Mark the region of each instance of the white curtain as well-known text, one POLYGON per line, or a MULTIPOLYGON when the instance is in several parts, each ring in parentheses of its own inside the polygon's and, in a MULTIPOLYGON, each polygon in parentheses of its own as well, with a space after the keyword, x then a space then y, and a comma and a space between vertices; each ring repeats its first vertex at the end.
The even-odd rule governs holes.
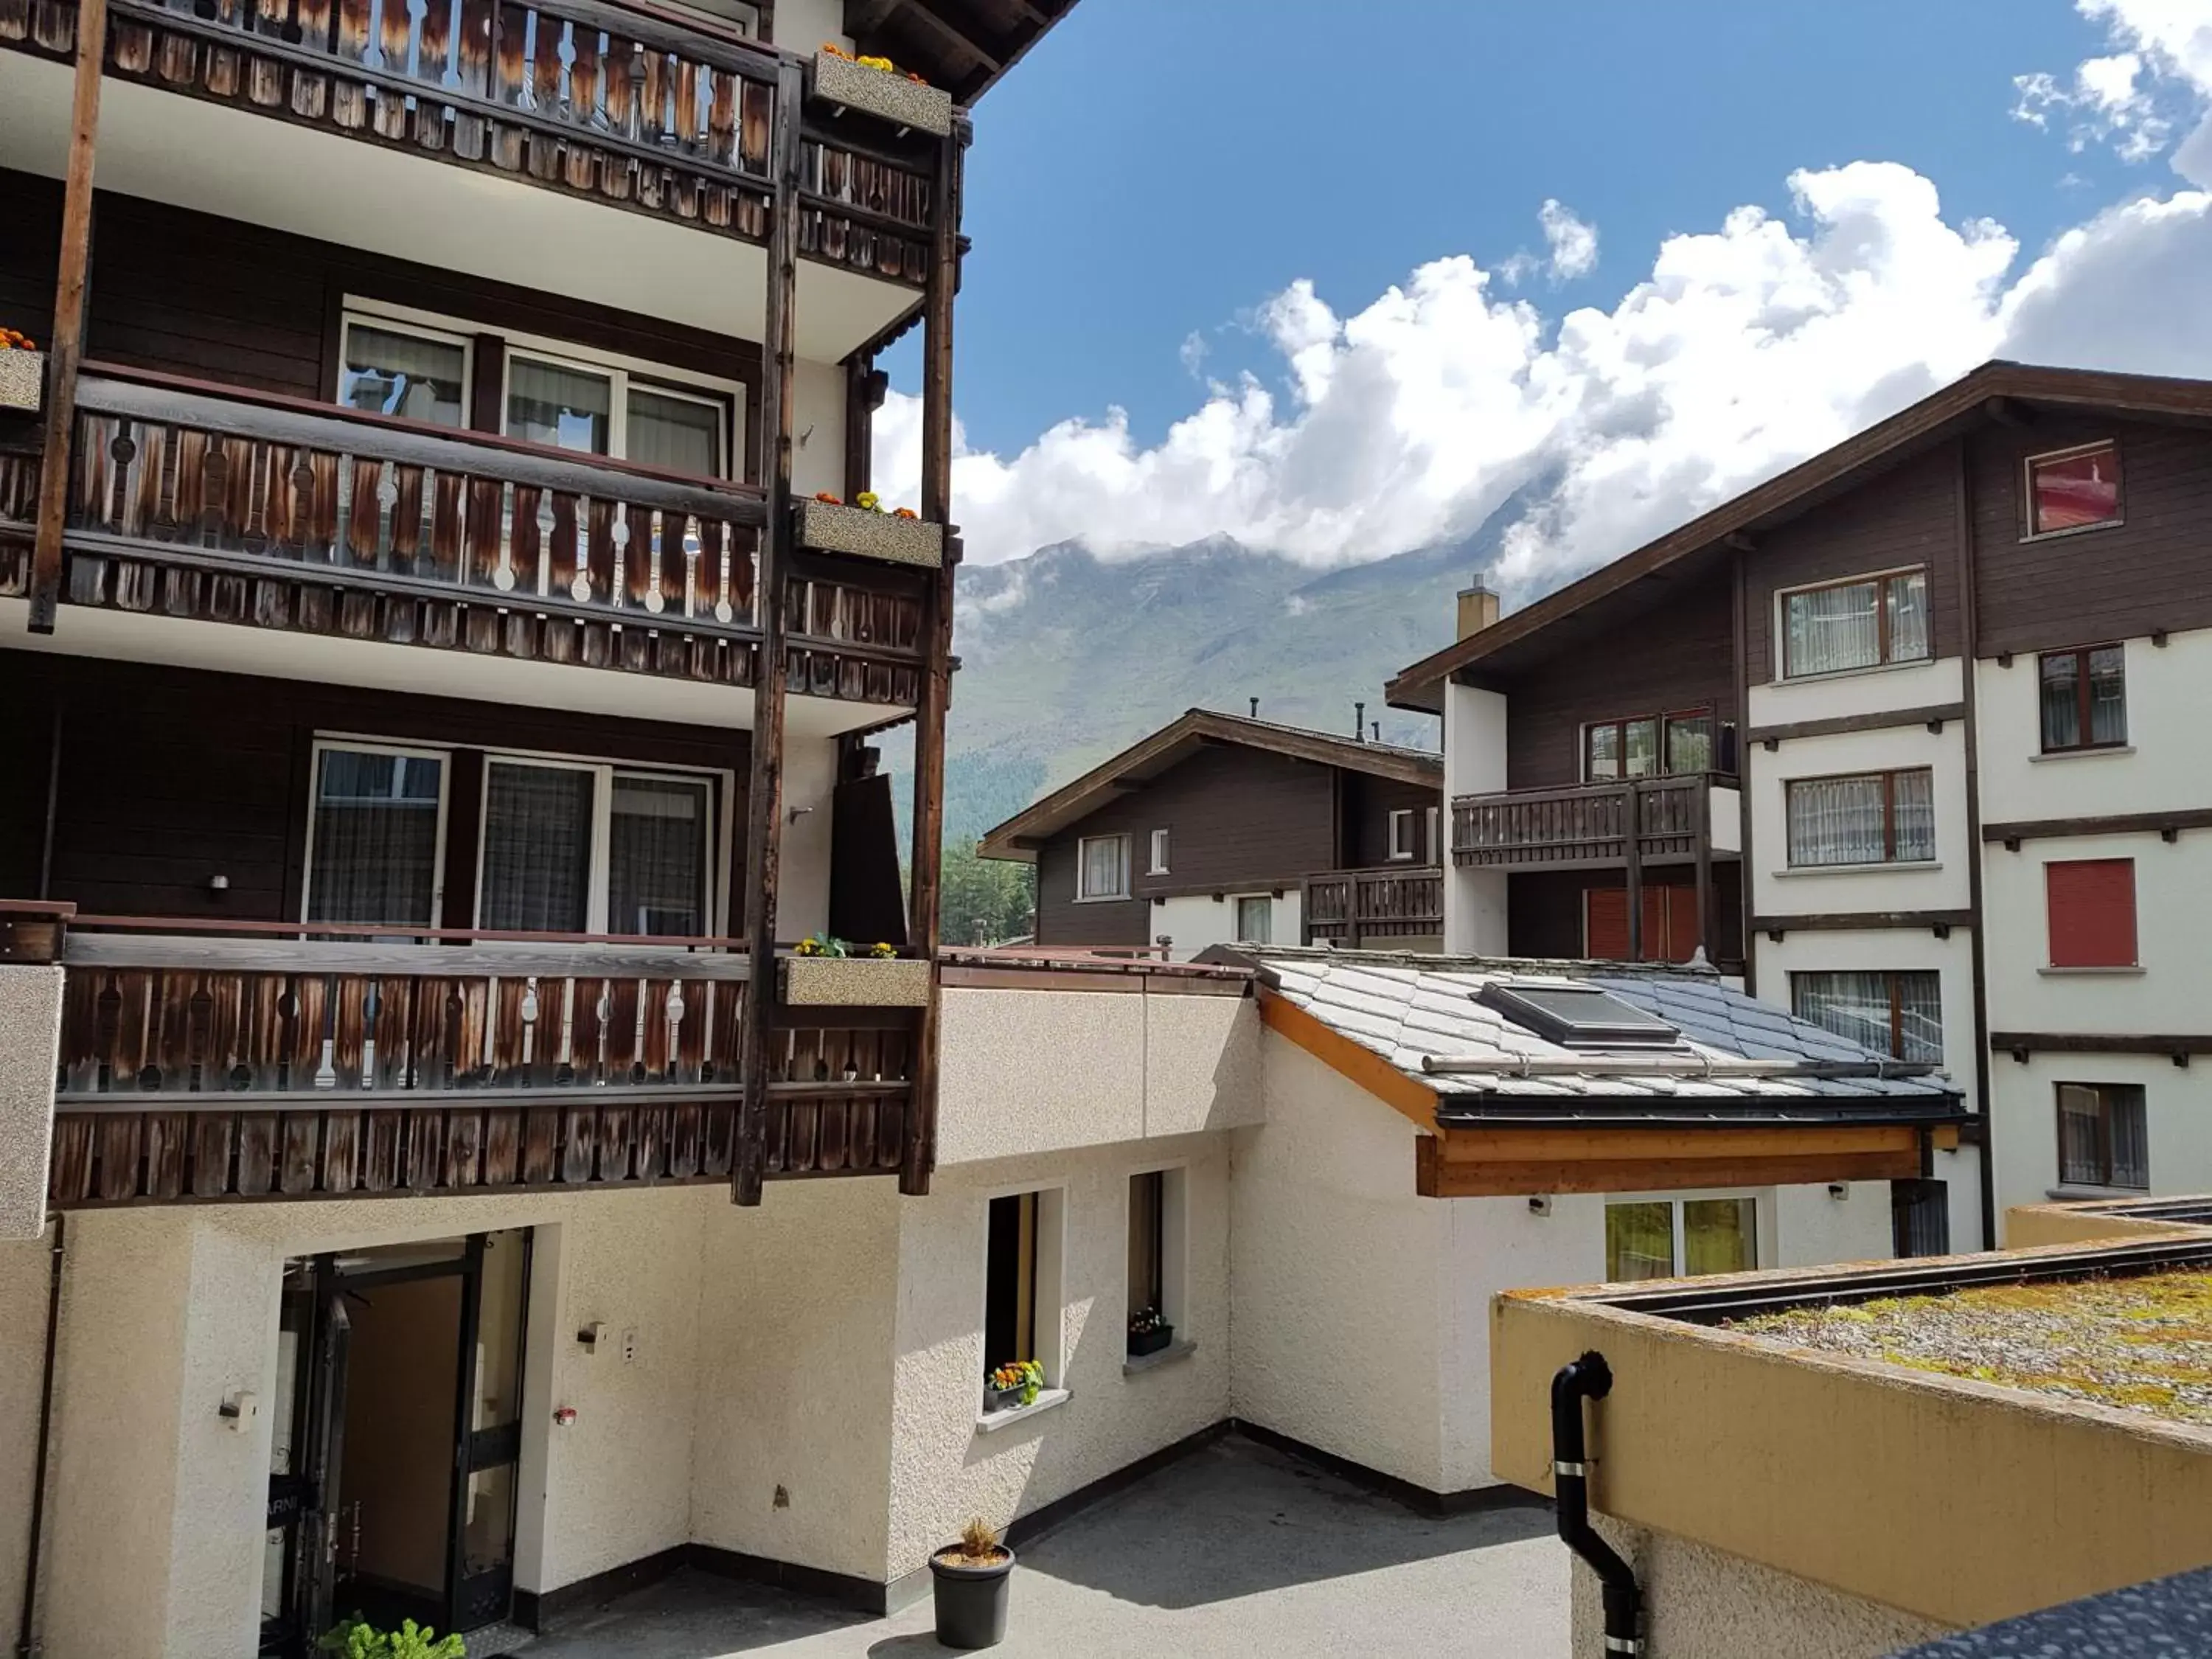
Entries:
POLYGON ((720 477, 725 472, 720 459, 721 408, 711 404, 635 387, 628 394, 625 446, 627 459, 676 473, 701 477, 720 477))
POLYGON ((458 428, 465 424, 465 351, 460 345, 354 322, 347 326, 337 401, 350 408, 458 428))
POLYGON ((1087 838, 1081 844, 1080 896, 1085 897, 1110 897, 1124 896, 1127 889, 1126 866, 1127 842, 1123 836, 1087 838))
POLYGON ((1920 571, 1888 578, 1887 584, 1887 598, 1890 611, 1890 661, 1920 660, 1929 656, 1929 615, 1926 574, 1920 571))
POLYGON ((609 829, 609 931, 622 933, 699 937, 708 932, 707 886, 709 789, 705 781, 618 775, 614 781, 609 829))
POLYGON ((509 361, 507 436, 587 453, 608 454, 611 447, 611 381, 603 374, 517 356, 509 361))
POLYGON ((494 763, 489 768, 483 860, 482 918, 486 929, 579 933, 588 930, 594 774, 580 769, 494 763))
POLYGON ((1932 770, 1923 769, 1886 775, 1871 774, 1791 781, 1788 787, 1789 864, 1797 866, 1928 860, 1934 857, 1932 770), (1896 843, 1889 844, 1893 824, 1896 843))
POLYGON ((1875 584, 1865 583, 1790 594, 1786 599, 1785 676, 1820 674, 1873 665, 1880 661, 1880 622, 1876 610, 1878 592, 1875 584))
POLYGON ((328 747, 321 751, 318 764, 307 921, 433 926, 436 839, 444 763, 439 759, 328 747))
POLYGON ((1942 1058, 1940 978, 1935 971, 1802 972, 1792 975, 1793 1008, 1797 1016, 1871 1050, 1912 1062, 1940 1063, 1942 1058))

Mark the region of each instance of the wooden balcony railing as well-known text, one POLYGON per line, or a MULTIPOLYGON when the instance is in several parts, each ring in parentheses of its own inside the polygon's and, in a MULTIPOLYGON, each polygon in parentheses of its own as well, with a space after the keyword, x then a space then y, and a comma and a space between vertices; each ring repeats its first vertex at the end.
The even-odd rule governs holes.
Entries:
MULTIPOLYGON (((796 60, 709 24, 651 9, 580 0, 109 0, 108 72, 172 91, 504 175, 757 243, 768 240, 772 209, 771 150, 781 72, 796 60)), ((922 283, 933 206, 927 161, 828 131, 809 130, 802 172, 800 253, 918 288, 922 283)), ((75 0, 15 0, 0 5, 0 42, 58 57, 75 52, 75 0)))
POLYGON ((1439 866, 1395 866, 1330 872, 1308 878, 1304 884, 1302 913, 1304 944, 1332 944, 1354 948, 1368 943, 1442 934, 1443 872, 1439 866))
MULTIPOLYGON (((88 930, 195 925, 78 916, 68 928, 50 1197, 57 1206, 685 1183, 727 1180, 739 1128, 739 1018, 755 988, 748 957, 715 940, 691 945, 610 939, 572 943, 475 934, 461 944, 288 939, 272 927, 249 939, 88 930)), ((908 1011, 780 1010, 770 1033, 765 1166, 772 1176, 889 1173, 900 1167, 915 1055, 915 1023, 908 1011)))
MULTIPOLYGON (((67 527, 65 597, 71 603, 749 685, 758 672, 755 545, 767 509, 757 489, 700 480, 280 397, 108 371, 80 380, 67 527)), ((793 690, 851 701, 909 704, 917 699, 923 648, 919 585, 892 575, 871 586, 825 575, 818 563, 793 568, 787 592, 793 690)), ((0 595, 27 592, 38 479, 35 457, 0 455, 0 595)))
POLYGON ((1713 787, 1734 787, 1735 779, 1725 775, 1698 773, 1458 797, 1452 802, 1452 849, 1455 864, 1531 869, 1614 868, 1630 862, 1676 862, 1695 859, 1709 837, 1710 797, 1713 787))

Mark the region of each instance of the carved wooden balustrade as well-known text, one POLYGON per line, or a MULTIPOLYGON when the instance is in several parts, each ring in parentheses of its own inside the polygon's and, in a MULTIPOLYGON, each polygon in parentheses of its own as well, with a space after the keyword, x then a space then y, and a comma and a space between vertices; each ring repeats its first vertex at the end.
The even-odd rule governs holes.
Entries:
POLYGON ((1443 930, 1443 872, 1440 867, 1395 866, 1315 875, 1304 883, 1301 914, 1304 943, 1358 947, 1366 942, 1439 935, 1443 930))
MULTIPOLYGON (((696 480, 264 394, 198 390, 164 377, 92 374, 81 380, 67 530, 66 599, 76 604, 750 685, 757 676, 756 541, 766 509, 757 489, 696 480)), ((899 705, 915 702, 922 652, 920 586, 896 573, 869 577, 817 561, 794 564, 787 589, 792 689, 808 695, 899 705)), ((38 478, 35 457, 0 455, 0 595, 26 592, 38 478)))
MULTIPOLYGON (((153 86, 477 168, 758 243, 768 240, 772 210, 771 150, 781 55, 711 24, 593 0, 532 3, 506 0, 110 0, 108 72, 153 86)), ((807 128, 801 161, 800 253, 917 288, 922 283, 933 204, 927 161, 820 122, 807 128)), ((58 57, 75 52, 76 0, 0 0, 0 43, 58 57)))
MULTIPOLYGON (((739 1131, 739 1018, 753 984, 748 957, 719 947, 602 941, 572 945, 478 934, 465 945, 147 935, 86 931, 125 921, 80 917, 68 933, 50 1197, 57 1206, 690 1183, 727 1180, 739 1131)), ((781 1010, 771 1030, 765 1167, 776 1176, 895 1173, 900 1164, 914 1057, 913 1018, 905 1011, 781 1010)))
POLYGON ((1709 842, 1711 789, 1735 787, 1735 780, 1726 775, 1696 773, 1458 797, 1452 803, 1452 856, 1456 865, 1538 869, 1618 867, 1627 862, 1679 861, 1693 859, 1709 842))

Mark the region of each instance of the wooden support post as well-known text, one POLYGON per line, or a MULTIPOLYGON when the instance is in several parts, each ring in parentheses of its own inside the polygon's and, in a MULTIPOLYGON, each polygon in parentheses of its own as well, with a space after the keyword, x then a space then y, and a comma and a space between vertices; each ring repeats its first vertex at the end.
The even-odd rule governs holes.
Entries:
POLYGON ((1697 946, 1708 962, 1718 965, 1715 943, 1718 932, 1713 909, 1715 893, 1711 840, 1711 778, 1701 776, 1695 780, 1692 798, 1691 820, 1694 847, 1695 896, 1698 926, 1697 946))
POLYGON ((1632 963, 1644 959, 1641 902, 1643 893, 1641 849, 1640 793, 1633 780, 1624 782, 1622 793, 1623 847, 1626 893, 1626 957, 1632 963))
POLYGON ((872 488, 872 416, 883 404, 887 390, 887 374, 875 368, 873 351, 856 353, 846 361, 844 428, 844 495, 848 503, 872 488))
POLYGON ((29 629, 44 635, 54 632, 63 577, 63 541, 69 492, 76 382, 82 354, 93 216, 94 161, 107 21, 106 0, 78 0, 77 51, 55 302, 48 358, 40 490, 29 594, 29 629))
POLYGON ((804 91, 802 66, 787 61, 779 74, 769 160, 773 191, 763 345, 765 368, 760 429, 766 449, 762 471, 767 497, 767 520, 760 536, 756 587, 760 626, 748 799, 746 937, 753 975, 744 1004, 741 1038, 742 1103, 732 1161, 732 1197, 738 1205, 758 1205, 764 1181, 769 1033, 779 988, 776 958, 776 908, 783 817, 782 764, 787 671, 787 563, 794 527, 792 493, 799 180, 804 91))
MULTIPOLYGON (((908 941, 933 962, 939 945, 945 723, 950 696, 953 580, 960 548, 951 525, 953 307, 959 277, 958 236, 963 153, 970 132, 963 119, 939 146, 933 201, 936 208, 932 257, 925 294, 921 517, 947 526, 946 556, 925 594, 921 634, 928 649, 916 714, 908 941)), ((921 1012, 899 1190, 912 1196, 927 1194, 935 1159, 940 993, 933 976, 928 1001, 921 1012)))

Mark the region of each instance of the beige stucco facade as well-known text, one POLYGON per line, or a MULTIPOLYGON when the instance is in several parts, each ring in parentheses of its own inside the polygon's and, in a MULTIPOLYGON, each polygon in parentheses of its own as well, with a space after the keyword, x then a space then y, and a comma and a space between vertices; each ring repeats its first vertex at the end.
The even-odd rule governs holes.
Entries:
POLYGON ((57 965, 0 964, 0 1240, 36 1239, 45 1224, 45 1205, 52 1141, 53 1087, 63 1005, 63 970, 57 965))

